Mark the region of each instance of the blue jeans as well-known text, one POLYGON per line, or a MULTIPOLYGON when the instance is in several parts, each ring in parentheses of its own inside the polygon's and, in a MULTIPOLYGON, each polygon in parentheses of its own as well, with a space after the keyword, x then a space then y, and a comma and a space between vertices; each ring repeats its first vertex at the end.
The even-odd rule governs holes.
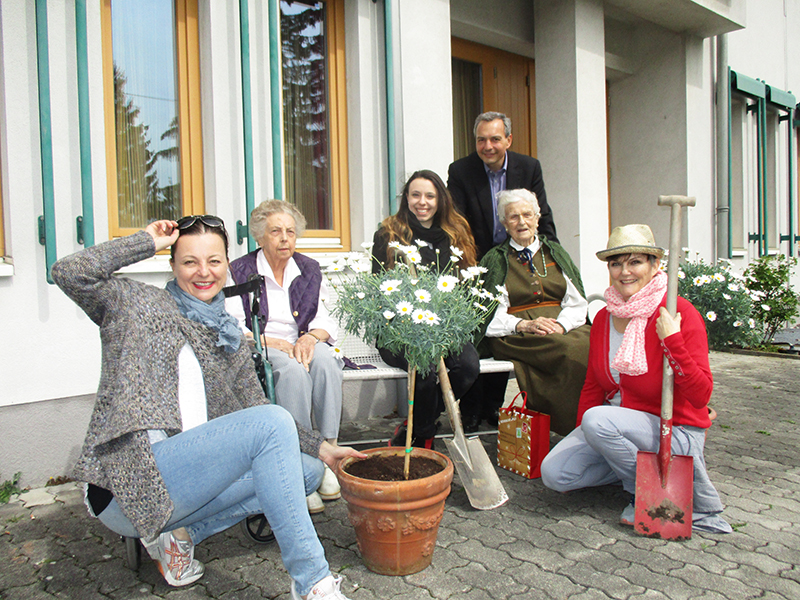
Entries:
MULTIPOLYGON (((636 463, 639 450, 657 452, 659 445, 660 417, 648 413, 621 407, 604 405, 591 408, 584 415, 581 425, 560 441, 545 458, 541 466, 542 482, 546 487, 561 492, 621 482, 627 492, 634 494, 636 487, 636 463)), ((723 508, 719 495, 708 477, 704 455, 705 430, 696 427, 682 426, 673 426, 671 450, 674 455, 687 455, 693 458, 694 481, 693 486, 693 510, 694 514, 719 513, 723 508)))
MULTIPOLYGON (((331 573, 304 499, 319 486, 324 470, 323 461, 301 453, 294 420, 286 410, 276 405, 265 405, 246 409, 217 418, 153 445, 153 454, 174 506, 166 531, 185 526, 195 544, 253 514, 264 513, 277 539, 285 567, 295 582, 298 593, 306 595, 316 583, 331 573)), ((111 530, 128 537, 139 536, 114 499, 97 517, 111 530)))

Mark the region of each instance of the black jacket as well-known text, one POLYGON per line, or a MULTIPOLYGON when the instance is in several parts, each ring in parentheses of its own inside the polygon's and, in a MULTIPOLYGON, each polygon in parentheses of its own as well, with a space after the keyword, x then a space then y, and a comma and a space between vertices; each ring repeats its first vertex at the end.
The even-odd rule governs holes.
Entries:
MULTIPOLYGON (((456 206, 470 224, 478 251, 478 258, 482 257, 493 245, 493 213, 490 183, 483 164, 476 151, 468 156, 452 163, 449 168, 447 185, 456 206)), ((525 188, 535 193, 539 203, 541 214, 537 231, 552 241, 558 242, 551 209, 548 205, 540 163, 537 159, 510 151, 507 151, 508 161, 506 177, 506 190, 525 188)))

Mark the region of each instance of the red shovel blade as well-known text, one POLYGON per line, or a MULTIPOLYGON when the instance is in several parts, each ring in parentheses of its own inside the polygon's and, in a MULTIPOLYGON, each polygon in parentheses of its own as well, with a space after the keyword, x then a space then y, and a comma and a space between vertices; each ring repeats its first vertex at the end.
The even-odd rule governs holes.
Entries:
POLYGON ((638 451, 637 459, 634 529, 638 533, 645 536, 671 540, 687 540, 691 538, 692 528, 693 482, 693 458, 689 456, 671 455, 663 482, 657 453, 638 451))

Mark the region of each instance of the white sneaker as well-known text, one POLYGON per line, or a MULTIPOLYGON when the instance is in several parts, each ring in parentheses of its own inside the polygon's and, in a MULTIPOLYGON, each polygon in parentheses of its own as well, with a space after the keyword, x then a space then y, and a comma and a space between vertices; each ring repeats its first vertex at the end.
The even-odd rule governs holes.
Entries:
POLYGON ((340 485, 336 476, 330 468, 326 464, 325 466, 322 481, 317 491, 322 500, 327 501, 335 500, 341 497, 340 485))
POLYGON ((314 514, 319 513, 324 511, 324 505, 321 497, 316 491, 306 497, 308 510, 310 514, 314 514))
POLYGON ((159 570, 169 585, 178 587, 188 585, 198 580, 204 573, 204 565, 193 557, 194 551, 194 546, 192 542, 177 539, 171 532, 164 532, 152 543, 146 543, 142 540, 144 546, 150 556, 156 563, 159 570))
MULTIPOLYGON (((341 583, 343 578, 339 576, 335 577, 333 575, 329 575, 313 586, 305 600, 349 600, 340 590, 341 583)), ((302 600, 302 596, 297 593, 295 587, 295 583, 292 579, 291 588, 291 595, 293 600, 302 600)))

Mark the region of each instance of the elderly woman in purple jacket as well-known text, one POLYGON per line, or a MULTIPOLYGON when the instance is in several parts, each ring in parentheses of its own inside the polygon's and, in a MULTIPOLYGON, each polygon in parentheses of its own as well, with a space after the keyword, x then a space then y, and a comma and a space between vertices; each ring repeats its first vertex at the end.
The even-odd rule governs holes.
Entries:
MULTIPOLYGON (((335 445, 338 437, 342 406, 342 362, 335 355, 331 346, 338 332, 338 324, 330 316, 324 304, 329 295, 319 264, 316 260, 295 252, 296 241, 304 232, 307 219, 291 204, 281 200, 266 200, 252 211, 249 225, 251 233, 260 245, 259 249, 231 262, 230 273, 237 284, 246 282, 251 275, 257 273, 264 276, 260 309, 262 330, 260 334, 273 369, 277 404, 287 409, 299 424, 312 430, 312 413, 319 431, 327 441, 335 445)), ((245 296, 241 299, 234 297, 226 300, 226 308, 239 322, 246 334, 252 335, 249 303, 245 296)), ((339 486, 334 474, 327 467, 319 492, 321 499, 331 500, 340 497, 339 486)), ((316 513, 324 509, 321 500, 313 495, 308 498, 309 510, 316 513)))

